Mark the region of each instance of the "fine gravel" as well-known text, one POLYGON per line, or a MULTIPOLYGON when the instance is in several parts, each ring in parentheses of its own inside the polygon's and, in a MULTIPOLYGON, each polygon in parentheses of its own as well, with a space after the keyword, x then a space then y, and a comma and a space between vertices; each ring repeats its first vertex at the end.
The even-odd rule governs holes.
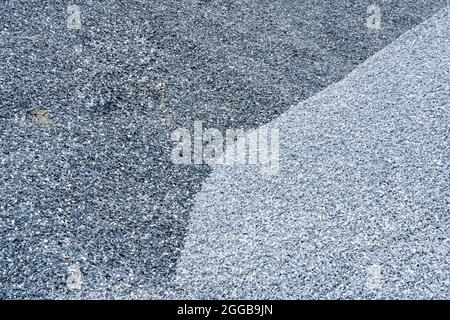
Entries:
POLYGON ((450 193, 450 54, 448 9, 444 9, 431 19, 405 34, 393 43, 366 61, 343 80, 291 109, 266 126, 280 129, 280 171, 278 175, 264 177, 257 166, 216 167, 196 196, 184 249, 177 268, 177 282, 188 298, 246 298, 359 299, 363 298, 414 299, 449 299, 450 271, 449 261, 450 193))
POLYGON ((178 127, 192 128, 192 120, 201 120, 208 126, 217 128, 254 127, 274 119, 295 104, 309 97, 344 77, 359 64, 402 34, 433 15, 446 5, 446 0, 379 1, 382 15, 381 30, 366 29, 367 6, 373 1, 353 0, 337 5, 335 1, 264 1, 110 0, 98 1, 78 0, 81 11, 81 30, 67 28, 67 7, 71 1, 5 0, 0 7, 0 215, 0 298, 118 298, 173 297, 179 290, 171 284, 183 243, 193 197, 211 170, 207 165, 181 166, 172 164, 169 157, 173 146, 169 134, 178 127), (67 282, 73 269, 79 270, 82 282, 79 288, 70 288, 67 282))

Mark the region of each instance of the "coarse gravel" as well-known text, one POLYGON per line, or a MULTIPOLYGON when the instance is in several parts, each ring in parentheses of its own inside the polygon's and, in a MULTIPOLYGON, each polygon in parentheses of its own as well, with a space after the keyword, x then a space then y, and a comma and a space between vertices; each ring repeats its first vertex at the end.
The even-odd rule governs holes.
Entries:
POLYGON ((450 58, 448 9, 444 9, 431 19, 410 31, 366 61, 344 79, 311 98, 297 105, 266 126, 280 130, 280 170, 278 175, 264 176, 256 165, 216 167, 196 195, 184 249, 177 266, 177 284, 185 290, 185 297, 193 298, 262 299, 269 298, 300 299, 448 299, 450 280, 449 256, 450 170, 450 58))
POLYGON ((405 32, 425 20, 446 5, 446 0, 379 1, 382 12, 381 30, 373 31, 366 28, 367 7, 372 1, 354 0, 337 5, 334 1, 197 1, 171 0, 159 1, 79 0, 82 25, 80 30, 71 30, 66 26, 68 1, 5 0, 0 7, 0 137, 0 298, 160 298, 177 296, 181 289, 173 281, 178 258, 182 249, 193 198, 212 169, 206 165, 188 166, 173 165, 169 158, 173 145, 169 134, 178 127, 191 128, 194 119, 219 129, 257 126, 274 119, 295 104, 317 93, 344 77, 366 59, 405 32), (79 268, 82 278, 81 289, 68 288, 67 281, 74 267, 79 268))

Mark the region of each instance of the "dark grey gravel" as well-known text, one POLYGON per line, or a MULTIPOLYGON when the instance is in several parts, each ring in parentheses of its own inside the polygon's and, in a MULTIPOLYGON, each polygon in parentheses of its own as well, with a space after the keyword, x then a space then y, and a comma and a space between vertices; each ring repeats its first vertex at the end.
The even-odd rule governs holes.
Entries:
POLYGON ((81 8, 82 26, 80 30, 69 30, 66 25, 68 1, 6 1, 0 7, 0 135, 0 298, 87 298, 172 297, 180 290, 171 283, 184 239, 193 197, 210 171, 208 166, 176 166, 168 159, 172 148, 169 133, 180 126, 191 128, 193 120, 202 120, 208 125, 222 129, 230 127, 254 127, 274 119, 292 105, 309 97, 344 77, 360 63, 408 30, 431 16, 445 5, 445 0, 378 1, 382 11, 382 25, 378 32, 365 28, 366 10, 371 1, 353 0, 340 5, 333 1, 154 1, 76 1, 81 8), (79 268, 82 279, 81 289, 68 288, 67 279, 74 268, 79 268))

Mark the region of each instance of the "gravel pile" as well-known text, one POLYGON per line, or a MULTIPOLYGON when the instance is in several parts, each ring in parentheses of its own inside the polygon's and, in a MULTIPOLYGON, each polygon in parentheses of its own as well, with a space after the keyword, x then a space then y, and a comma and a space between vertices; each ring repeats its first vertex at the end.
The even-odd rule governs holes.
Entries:
POLYGON ((354 0, 338 6, 332 1, 262 1, 156 1, 80 0, 81 27, 78 31, 68 27, 67 1, 6 0, 0 8, 0 108, 0 298, 22 298, 75 297, 88 298, 171 297, 179 291, 171 283, 182 248, 193 197, 211 170, 207 165, 185 166, 173 165, 169 157, 173 146, 169 134, 178 127, 192 128, 193 120, 201 120, 208 126, 219 128, 254 127, 274 119, 292 106, 343 78, 360 63, 408 30, 431 16, 445 5, 445 0, 380 1, 382 22, 380 31, 369 30, 365 26, 369 1, 354 0))
POLYGON ((449 299, 449 292, 450 162, 449 131, 450 109, 450 59, 448 10, 443 10, 427 22, 408 32, 392 44, 370 58, 344 79, 295 107, 267 125, 280 131, 280 173, 274 176, 263 176, 257 166, 215 168, 196 197, 184 250, 178 264, 177 282, 189 298, 300 298, 305 299, 368 298, 449 299))

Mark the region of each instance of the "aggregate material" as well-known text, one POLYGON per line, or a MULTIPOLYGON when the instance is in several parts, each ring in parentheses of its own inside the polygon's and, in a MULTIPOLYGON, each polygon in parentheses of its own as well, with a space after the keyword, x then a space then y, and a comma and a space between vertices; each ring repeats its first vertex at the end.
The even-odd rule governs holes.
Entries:
POLYGON ((205 165, 181 166, 172 164, 169 157, 173 146, 169 133, 179 127, 192 128, 193 120, 202 120, 205 125, 221 129, 258 126, 274 119, 294 105, 310 97, 343 78, 365 60, 407 31, 430 17, 446 5, 446 0, 378 1, 382 14, 381 30, 366 29, 367 7, 372 1, 354 0, 338 4, 334 1, 295 0, 265 1, 171 0, 157 1, 77 0, 81 13, 81 29, 74 30, 67 27, 69 1, 4 0, 0 9, 0 298, 162 298, 179 296, 184 290, 173 281, 178 259, 182 250, 193 198, 212 169, 205 165), (71 270, 79 270, 82 284, 70 287, 71 270))
POLYGON ((280 175, 263 176, 257 166, 216 167, 196 196, 184 250, 178 264, 178 282, 189 298, 213 298, 262 299, 266 298, 339 299, 449 299, 450 207, 450 58, 448 10, 443 10, 430 20, 410 31, 362 64, 342 81, 294 107, 266 126, 280 129, 280 175))

